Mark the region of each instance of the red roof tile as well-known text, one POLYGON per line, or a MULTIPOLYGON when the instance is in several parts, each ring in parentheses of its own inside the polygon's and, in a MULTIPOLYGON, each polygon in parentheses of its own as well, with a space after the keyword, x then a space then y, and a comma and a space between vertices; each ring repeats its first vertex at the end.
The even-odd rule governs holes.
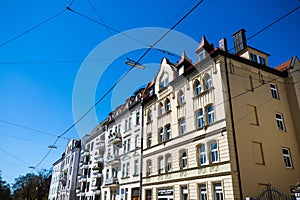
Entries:
POLYGON ((284 71, 288 69, 289 69, 291 62, 291 60, 289 60, 275 67, 276 70, 280 71, 284 71))

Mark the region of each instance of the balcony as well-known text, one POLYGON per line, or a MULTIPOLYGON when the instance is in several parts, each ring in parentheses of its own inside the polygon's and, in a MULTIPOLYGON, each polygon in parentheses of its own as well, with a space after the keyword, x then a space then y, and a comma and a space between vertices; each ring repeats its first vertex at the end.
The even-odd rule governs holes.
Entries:
POLYGON ((110 186, 111 187, 115 186, 115 187, 119 185, 119 182, 117 178, 107 178, 105 181, 105 186, 110 186))
POLYGON ((100 189, 96 190, 95 193, 96 195, 100 195, 101 192, 100 189))
POLYGON ((93 173, 93 177, 96 178, 101 178, 102 177, 102 173, 98 172, 97 173, 93 173))
POLYGON ((82 164, 80 168, 81 169, 87 169, 88 168, 88 164, 82 164))
POLYGON ((92 185, 91 188, 91 190, 95 191, 96 189, 97 191, 98 186, 96 185, 92 185))
POLYGON ((95 156, 95 163, 103 163, 103 161, 104 161, 102 157, 96 158, 95 156))
POLYGON ((98 149, 103 149, 105 146, 105 142, 102 140, 98 141, 97 141, 95 145, 95 148, 98 149))
POLYGON ((90 154, 88 150, 81 150, 81 156, 83 157, 91 155, 90 154))
POLYGON ((158 116, 157 125, 157 127, 162 127, 166 124, 171 123, 171 111, 169 111, 162 114, 163 115, 158 116))
POLYGON ((79 177, 78 175, 78 182, 86 182, 87 180, 86 175, 82 175, 79 177))
POLYGON ((200 108, 203 108, 209 104, 212 104, 214 99, 213 88, 211 88, 209 89, 204 91, 198 95, 194 97, 193 98, 194 110, 196 110, 200 108))
POLYGON ((93 158, 98 159, 102 157, 102 155, 98 153, 93 156, 95 157, 93 158))
POLYGON ((109 156, 107 159, 107 164, 112 164, 110 165, 117 164, 120 162, 120 158, 119 155, 111 155, 113 156, 109 156))
POLYGON ((121 141, 121 135, 118 133, 113 133, 109 135, 108 138, 108 142, 111 144, 115 144, 121 141))

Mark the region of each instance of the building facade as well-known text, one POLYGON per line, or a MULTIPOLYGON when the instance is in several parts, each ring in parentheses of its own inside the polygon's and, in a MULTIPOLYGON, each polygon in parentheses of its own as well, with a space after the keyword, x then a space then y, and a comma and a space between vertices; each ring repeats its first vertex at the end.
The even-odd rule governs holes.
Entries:
POLYGON ((136 91, 134 95, 127 99, 125 104, 119 106, 112 112, 106 120, 107 132, 105 139, 106 150, 105 151, 105 164, 103 172, 105 179, 102 191, 103 200, 140 200, 140 189, 141 183, 140 174, 141 152, 141 137, 142 109, 141 104, 142 88, 141 90, 136 91))
POLYGON ((62 156, 58 161, 53 164, 53 170, 50 188, 48 200, 73 200, 76 196, 75 190, 76 186, 78 169, 78 165, 80 156, 81 145, 81 141, 76 140, 74 139, 70 139, 62 156))
POLYGON ((104 162, 103 158, 105 147, 104 139, 105 129, 105 125, 101 124, 95 127, 90 135, 86 137, 81 153, 79 165, 79 172, 77 178, 77 185, 76 194, 78 200, 97 200, 101 199, 101 186, 103 182, 102 169, 103 171, 103 162, 104 162))

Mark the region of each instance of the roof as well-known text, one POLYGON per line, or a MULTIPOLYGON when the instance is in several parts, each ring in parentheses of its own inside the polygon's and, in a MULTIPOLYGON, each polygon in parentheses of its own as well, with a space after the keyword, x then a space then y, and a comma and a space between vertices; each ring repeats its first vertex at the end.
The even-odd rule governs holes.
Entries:
POLYGON ((275 67, 275 69, 280 71, 284 71, 290 68, 291 62, 293 60, 289 60, 275 67))

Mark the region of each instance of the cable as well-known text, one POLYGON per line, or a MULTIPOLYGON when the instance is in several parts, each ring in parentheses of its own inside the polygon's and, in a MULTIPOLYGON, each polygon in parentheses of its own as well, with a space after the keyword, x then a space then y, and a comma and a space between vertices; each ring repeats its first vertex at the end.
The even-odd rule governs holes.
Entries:
MULTIPOLYGON (((54 142, 53 145, 54 147, 59 138, 63 136, 73 128, 78 123, 91 111, 111 92, 118 84, 120 82, 124 79, 127 75, 135 66, 138 63, 148 54, 150 50, 154 48, 159 42, 169 34, 171 30, 172 30, 179 24, 203 2, 203 0, 201 0, 176 23, 164 34, 152 45, 149 46, 149 47, 144 53, 134 64, 120 79, 116 81, 116 82, 100 99, 85 113, 68 128, 60 135, 57 138, 54 142)), ((36 166, 34 168, 32 171, 38 167, 46 158, 50 153, 52 149, 50 148, 49 150, 36 166)), ((95 20, 91 18, 78 13, 80 15, 95 22, 100 24, 109 28, 111 28, 106 25, 95 20)), ((71 10, 71 8, 67 7, 67 9, 76 13, 78 12, 71 10)))
POLYGON ((146 46, 151 46, 148 44, 144 43, 144 42, 132 37, 131 36, 124 33, 112 27, 107 25, 92 18, 79 12, 74 10, 69 7, 67 7, 67 11, 68 10, 80 16, 85 18, 98 24, 105 27, 106 28, 115 32, 121 34, 126 37, 137 42, 142 44, 146 46))
POLYGON ((12 154, 5 150, 0 147, 0 150, 4 152, 12 157, 13 157, 24 164, 29 166, 31 165, 27 162, 12 154))
POLYGON ((30 32, 44 24, 57 17, 66 11, 66 9, 63 10, 57 13, 43 21, 37 24, 25 31, 19 34, 5 42, 1 44, 0 43, 0 48, 6 45, 22 36, 30 32))
MULTIPOLYGON (((3 120, 0 119, 0 122, 8 124, 14 126, 25 129, 39 133, 46 135, 53 136, 53 137, 57 137, 59 136, 49 133, 48 133, 44 131, 39 130, 34 128, 32 128, 18 124, 10 122, 3 120)), ((68 139, 66 140, 72 139, 67 137, 62 137, 62 139, 68 139)))

